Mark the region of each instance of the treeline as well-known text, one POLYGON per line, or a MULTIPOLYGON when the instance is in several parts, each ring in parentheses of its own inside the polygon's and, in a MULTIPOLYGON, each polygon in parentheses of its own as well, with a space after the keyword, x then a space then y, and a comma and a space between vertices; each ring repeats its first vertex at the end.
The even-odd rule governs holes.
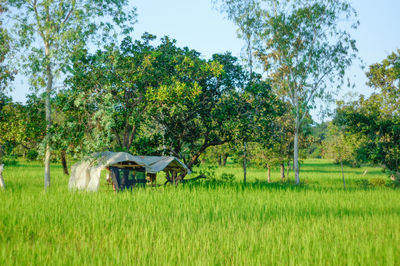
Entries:
POLYGON ((172 155, 181 159, 191 168, 203 160, 215 161, 224 164, 229 156, 243 165, 245 174, 248 161, 270 169, 276 165, 280 167, 282 180, 290 166, 294 168, 296 184, 300 182, 299 173, 299 158, 310 156, 323 156, 356 165, 367 161, 382 165, 396 175, 399 171, 398 159, 399 155, 398 134, 399 55, 395 53, 381 63, 371 66, 368 74, 370 85, 378 90, 368 99, 339 103, 333 122, 315 127, 309 113, 325 100, 330 100, 335 87, 342 88, 346 70, 356 57, 357 48, 348 31, 342 28, 346 20, 353 29, 357 27, 356 13, 346 0, 290 1, 226 0, 216 1, 219 10, 238 26, 238 36, 245 41, 246 63, 243 64, 229 53, 217 54, 206 60, 198 52, 186 47, 177 47, 175 40, 165 37, 158 39, 153 34, 145 33, 140 40, 132 40, 133 25, 136 21, 136 10, 128 7, 128 1, 76 1, 68 2, 52 0, 29 3, 22 1, 0 1, 0 35, 2 43, 0 58, 0 87, 3 92, 18 71, 30 78, 30 85, 35 93, 28 96, 25 104, 15 103, 2 92, 0 102, 0 144, 4 155, 17 154, 28 158, 45 157, 45 188, 50 185, 50 159, 60 158, 67 174, 67 157, 81 157, 95 151, 105 150, 128 151, 134 154, 159 155, 172 155), (5 13, 11 22, 8 29, 2 23, 5 13), (262 75, 256 69, 263 69, 262 75))

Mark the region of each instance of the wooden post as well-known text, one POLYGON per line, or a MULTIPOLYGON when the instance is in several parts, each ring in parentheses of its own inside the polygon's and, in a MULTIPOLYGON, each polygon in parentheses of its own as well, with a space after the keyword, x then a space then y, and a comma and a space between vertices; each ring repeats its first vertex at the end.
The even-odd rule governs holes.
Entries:
POLYGON ((173 184, 176 186, 177 185, 176 178, 176 172, 174 171, 172 171, 173 184))
POLYGON ((114 167, 110 167, 110 173, 114 189, 116 190, 114 191, 119 191, 120 189, 120 182, 119 169, 114 167))
POLYGON ((2 173, 4 169, 4 165, 2 163, 0 166, 0 188, 4 190, 6 187, 5 188, 5 183, 3 178, 2 173))
POLYGON ((128 187, 129 186, 128 182, 129 184, 129 170, 127 169, 122 169, 123 174, 121 180, 121 186, 122 190, 128 187))

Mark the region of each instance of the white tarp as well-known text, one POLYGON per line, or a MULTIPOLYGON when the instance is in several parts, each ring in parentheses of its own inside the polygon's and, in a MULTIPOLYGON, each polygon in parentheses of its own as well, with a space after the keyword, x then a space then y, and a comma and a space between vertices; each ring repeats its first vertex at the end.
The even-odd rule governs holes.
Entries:
POLYGON ((103 152, 91 154, 91 156, 75 164, 71 168, 71 176, 69 182, 69 188, 74 189, 92 191, 97 191, 100 183, 100 179, 101 171, 110 166, 123 162, 132 162, 145 167, 147 173, 152 173, 154 174, 161 171, 173 169, 178 172, 184 172, 191 173, 191 171, 180 161, 176 158, 171 156, 170 157, 154 156, 134 156, 128 153, 122 152, 103 152))
MULTIPOLYGON (((131 154, 123 152, 103 152, 99 153, 93 153, 90 157, 83 160, 75 164, 71 168, 71 176, 69 182, 69 188, 74 189, 92 191, 97 191, 100 183, 100 179, 101 171, 110 166, 117 164, 121 162, 135 162, 134 157, 131 154)), ((141 164, 136 162, 139 166, 141 164)))

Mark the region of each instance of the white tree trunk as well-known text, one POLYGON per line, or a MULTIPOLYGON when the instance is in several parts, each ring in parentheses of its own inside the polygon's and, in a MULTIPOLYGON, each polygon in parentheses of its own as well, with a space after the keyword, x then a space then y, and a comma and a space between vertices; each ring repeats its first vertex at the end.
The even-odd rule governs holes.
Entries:
POLYGON ((46 46, 45 53, 48 61, 47 62, 46 72, 47 76, 46 101, 45 99, 46 122, 47 123, 46 128, 46 133, 45 140, 46 144, 45 151, 45 157, 44 162, 45 166, 44 177, 44 185, 45 189, 49 187, 50 185, 50 162, 51 152, 50 141, 51 137, 50 133, 51 121, 51 103, 50 103, 53 81, 53 75, 49 58, 48 59, 49 53, 49 48, 47 44, 46 46))
POLYGON ((297 115, 295 123, 294 142, 294 157, 293 164, 295 175, 295 180, 296 184, 300 184, 299 171, 299 165, 298 161, 299 157, 299 149, 298 145, 299 139, 299 120, 298 115, 297 115))
POLYGON ((2 173, 4 169, 4 165, 2 163, 0 166, 0 187, 1 189, 5 189, 6 187, 5 188, 5 183, 3 178, 2 173))

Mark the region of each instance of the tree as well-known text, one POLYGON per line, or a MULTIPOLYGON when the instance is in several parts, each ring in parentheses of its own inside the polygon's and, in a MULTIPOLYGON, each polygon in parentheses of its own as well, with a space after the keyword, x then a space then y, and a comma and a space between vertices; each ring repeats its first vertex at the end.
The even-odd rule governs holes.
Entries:
POLYGON ((381 63, 371 65, 366 75, 369 79, 368 84, 378 90, 368 98, 361 96, 358 101, 347 103, 343 103, 337 110, 336 120, 338 125, 342 125, 346 127, 346 131, 352 134, 361 136, 366 139, 362 151, 366 159, 376 164, 382 165, 394 175, 399 178, 400 174, 400 118, 399 99, 400 91, 399 87, 400 83, 400 53, 398 50, 397 53, 393 53, 381 63))
MULTIPOLYGON (((253 73, 254 57, 254 43, 256 42, 255 35, 260 26, 258 18, 260 16, 258 2, 253 0, 214 0, 215 4, 221 3, 220 8, 219 6, 220 11, 227 14, 229 20, 233 21, 236 25, 238 27, 237 36, 245 41, 245 47, 246 53, 245 60, 247 61, 249 72, 249 82, 251 83, 255 77, 253 73)), ((243 157, 243 166, 244 180, 246 183, 247 169, 247 143, 245 140, 242 145, 243 147, 242 155, 243 157)))
MULTIPOLYGON (((156 37, 149 34, 144 34, 141 41, 133 41, 128 37, 124 39, 120 45, 108 45, 90 55, 85 51, 76 55, 73 66, 70 70, 71 76, 66 82, 67 88, 63 92, 61 99, 60 106, 69 113, 67 119, 70 127, 75 127, 77 132, 85 131, 86 144, 83 145, 88 153, 99 147, 109 145, 111 141, 116 141, 116 150, 130 151, 137 138, 141 128, 146 121, 146 112, 148 108, 146 96, 148 88, 156 87, 160 79, 165 78, 160 76, 159 72, 155 66, 156 61, 155 47, 150 43, 156 37), (81 119, 86 121, 82 127, 81 119), (111 134, 113 139, 106 140, 111 134), (81 118, 76 119, 77 115, 81 118)), ((82 139, 80 135, 74 139, 82 139)))
MULTIPOLYGON (((275 90, 282 98, 290 103, 294 118, 294 164, 296 183, 300 183, 299 172, 299 136, 308 111, 316 106, 316 101, 329 98, 330 94, 330 88, 339 81, 343 81, 345 70, 352 62, 356 53, 355 41, 351 39, 349 32, 340 28, 343 19, 351 19, 355 13, 347 1, 328 0, 318 1, 290 0, 292 1, 259 1, 269 3, 260 6, 261 10, 258 14, 264 14, 258 18, 262 21, 263 28, 256 33, 261 45, 257 47, 257 56, 264 66, 275 90)), ((351 27, 356 27, 358 22, 354 22, 351 27)))
POLYGON ((25 153, 31 149, 37 149, 40 143, 44 139, 45 124, 44 120, 45 116, 44 108, 42 108, 44 100, 34 95, 28 95, 27 100, 25 104, 11 102, 11 99, 5 101, 1 110, 2 114, 0 120, 0 130, 1 138, 0 143, 4 144, 7 143, 14 147, 21 146, 25 153))
POLYGON ((178 157, 183 157, 189 168, 193 167, 202 153, 209 147, 223 144, 232 140, 235 133, 236 122, 242 105, 241 99, 236 89, 243 86, 246 80, 246 76, 236 59, 229 54, 221 55, 215 55, 208 62, 200 58, 200 54, 192 50, 176 48, 169 40, 162 45, 161 49, 164 59, 156 61, 165 62, 164 70, 168 75, 159 86, 150 92, 152 119, 162 128, 165 141, 169 152, 178 157), (164 57, 169 56, 170 60, 164 57))
POLYGON ((101 36, 98 40, 105 41, 116 37, 113 30, 115 25, 119 26, 122 33, 127 33, 132 30, 130 22, 134 21, 135 15, 134 11, 126 13, 125 9, 127 4, 127 0, 109 1, 104 0, 96 1, 85 0, 81 1, 46 0, 34 0, 30 1, 20 0, 11 0, 7 2, 15 9, 11 14, 16 33, 15 38, 19 47, 24 49, 21 55, 21 67, 30 77, 30 81, 33 87, 38 88, 46 87, 45 91, 46 99, 45 103, 46 115, 45 162, 44 187, 50 187, 51 125, 52 120, 51 113, 51 97, 54 92, 54 84, 57 78, 69 63, 69 58, 74 50, 83 48, 94 34, 101 36), (112 22, 102 22, 108 20, 112 22))
POLYGON ((400 49, 398 49, 397 52, 398 53, 394 52, 385 59, 381 63, 377 63, 370 66, 369 71, 365 74, 369 80, 367 84, 373 88, 381 92, 383 98, 382 98, 385 102, 385 109, 381 110, 388 114, 395 112, 398 112, 398 107, 400 104, 400 49))
POLYGON ((365 141, 358 154, 363 156, 369 161, 383 166, 393 174, 397 175, 400 171, 399 167, 400 163, 400 119, 398 113, 388 114, 384 112, 387 107, 381 94, 373 94, 367 100, 362 97, 357 101, 345 104, 337 109, 337 116, 335 119, 337 124, 345 126, 345 130, 351 134, 363 137, 365 141))
POLYGON ((332 122, 329 122, 328 127, 327 138, 322 142, 324 157, 330 159, 334 159, 335 163, 340 163, 341 167, 344 190, 346 188, 345 179, 343 168, 343 163, 348 163, 352 166, 355 166, 358 162, 357 157, 357 153, 360 146, 359 136, 346 132, 343 126, 339 126, 332 122))

